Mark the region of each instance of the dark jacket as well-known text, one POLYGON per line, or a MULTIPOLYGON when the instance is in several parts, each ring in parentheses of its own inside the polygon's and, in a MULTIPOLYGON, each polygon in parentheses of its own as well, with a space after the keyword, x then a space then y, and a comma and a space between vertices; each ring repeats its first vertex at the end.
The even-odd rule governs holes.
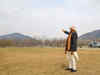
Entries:
MULTIPOLYGON (((72 33, 70 44, 70 46, 71 46, 69 51, 77 51, 77 45, 78 35, 76 31, 70 33, 72 33)), ((69 35, 69 32, 65 31, 66 32, 64 33, 69 35)), ((66 42, 66 50, 67 48, 67 40, 66 42)))

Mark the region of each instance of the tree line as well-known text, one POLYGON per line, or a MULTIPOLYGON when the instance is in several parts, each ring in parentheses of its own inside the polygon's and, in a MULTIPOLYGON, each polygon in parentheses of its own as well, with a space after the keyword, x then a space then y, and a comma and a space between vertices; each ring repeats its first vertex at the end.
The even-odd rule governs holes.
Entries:
MULTIPOLYGON (((8 40, 2 39, 0 41, 0 47, 64 47, 66 43, 66 39, 59 39, 53 38, 55 39, 48 39, 42 40, 44 39, 38 39, 34 38, 32 39, 28 39, 18 40, 14 39, 16 40, 10 40, 12 39, 8 40)), ((90 41, 78 40, 78 46, 80 47, 88 45, 88 42, 90 41)))

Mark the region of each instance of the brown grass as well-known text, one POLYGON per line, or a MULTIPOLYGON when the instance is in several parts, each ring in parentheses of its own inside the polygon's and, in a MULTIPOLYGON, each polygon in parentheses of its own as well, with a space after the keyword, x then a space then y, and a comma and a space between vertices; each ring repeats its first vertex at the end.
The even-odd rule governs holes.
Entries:
MULTIPOLYGON (((0 75, 73 75, 71 72, 64 70, 64 67, 68 64, 67 61, 67 60, 64 54, 64 50, 61 48, 0 48, 0 75)), ((100 50, 96 49, 92 50, 89 49, 85 50, 79 50, 80 62, 78 64, 78 72, 74 73, 75 74, 74 75, 100 75, 100 50)))

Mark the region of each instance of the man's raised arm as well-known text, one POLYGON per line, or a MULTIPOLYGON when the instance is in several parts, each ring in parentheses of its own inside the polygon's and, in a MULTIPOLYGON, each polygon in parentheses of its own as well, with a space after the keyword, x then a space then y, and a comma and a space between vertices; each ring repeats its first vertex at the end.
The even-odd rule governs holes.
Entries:
POLYGON ((63 29, 62 28, 62 32, 63 32, 68 35, 69 33, 69 32, 63 29))

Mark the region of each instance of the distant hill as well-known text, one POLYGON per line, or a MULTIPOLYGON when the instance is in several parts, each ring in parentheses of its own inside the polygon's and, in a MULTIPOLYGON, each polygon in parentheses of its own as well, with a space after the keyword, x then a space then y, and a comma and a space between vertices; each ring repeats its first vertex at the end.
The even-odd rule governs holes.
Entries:
POLYGON ((32 37, 22 34, 18 33, 11 33, 13 34, 9 34, 0 36, 0 39, 9 40, 19 40, 28 39, 32 39, 32 37))
POLYGON ((79 37, 79 39, 86 40, 93 40, 100 39, 100 30, 95 30, 95 31, 84 34, 79 37))

